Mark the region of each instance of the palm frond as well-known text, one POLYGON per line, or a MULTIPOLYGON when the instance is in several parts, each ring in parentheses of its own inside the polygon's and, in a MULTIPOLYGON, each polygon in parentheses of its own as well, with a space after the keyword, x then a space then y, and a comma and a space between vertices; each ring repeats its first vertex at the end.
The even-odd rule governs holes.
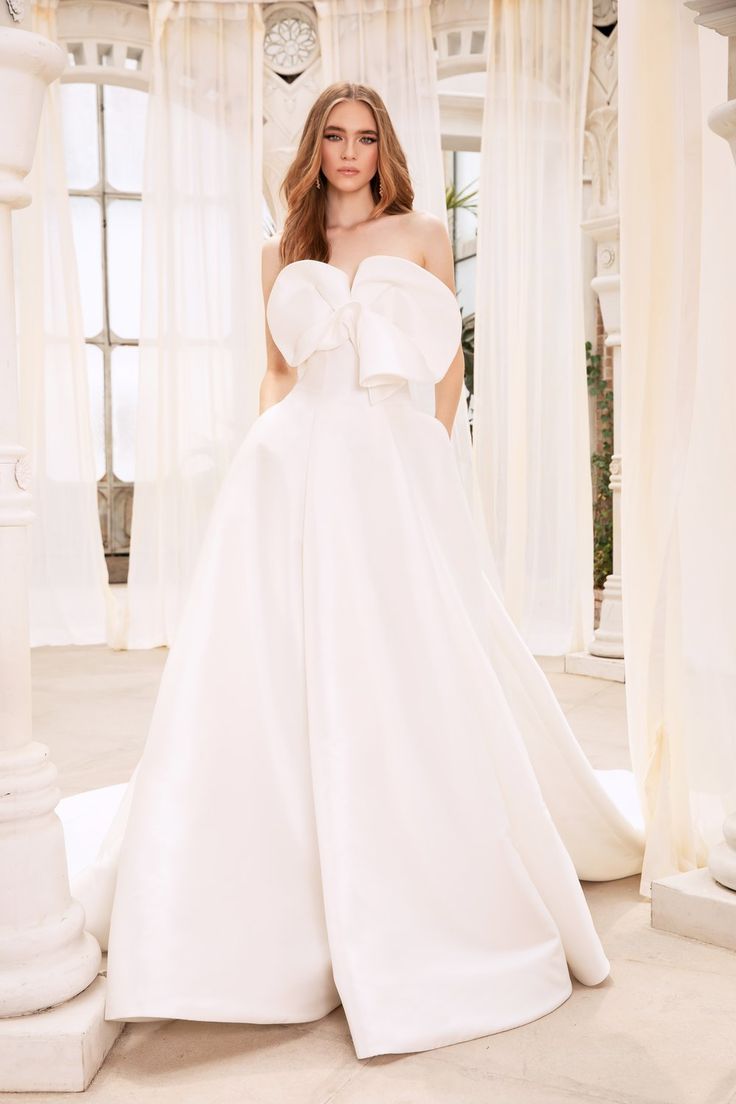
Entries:
POLYGON ((478 181, 473 181, 467 185, 462 189, 458 190, 454 184, 447 185, 445 191, 446 206, 447 210, 452 210, 463 209, 477 215, 478 203, 477 204, 478 189, 473 187, 478 181))

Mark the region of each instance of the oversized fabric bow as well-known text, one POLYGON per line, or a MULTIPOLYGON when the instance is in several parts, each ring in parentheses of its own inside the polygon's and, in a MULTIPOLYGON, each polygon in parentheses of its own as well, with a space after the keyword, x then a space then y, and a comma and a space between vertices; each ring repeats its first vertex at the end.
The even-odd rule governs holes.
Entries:
POLYGON ((459 307, 451 290, 437 276, 407 258, 374 254, 361 261, 351 286, 346 272, 331 264, 310 259, 291 262, 278 275, 271 290, 266 313, 272 337, 290 366, 303 365, 315 352, 333 349, 349 341, 357 352, 359 383, 368 389, 371 402, 382 401, 407 382, 436 384, 447 371, 459 345, 462 325, 459 307))

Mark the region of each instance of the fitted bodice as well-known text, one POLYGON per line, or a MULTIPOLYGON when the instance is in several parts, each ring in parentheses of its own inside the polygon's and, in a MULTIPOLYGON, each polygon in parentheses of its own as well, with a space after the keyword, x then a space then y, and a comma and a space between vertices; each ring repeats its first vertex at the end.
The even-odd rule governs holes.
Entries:
POLYGON ((342 268, 309 258, 288 263, 276 276, 265 311, 272 338, 289 365, 297 368, 298 379, 317 384, 328 392, 365 387, 372 403, 388 397, 409 383, 435 384, 445 376, 460 343, 462 320, 455 296, 442 280, 415 262, 401 256, 371 255, 361 261, 352 282, 342 268))

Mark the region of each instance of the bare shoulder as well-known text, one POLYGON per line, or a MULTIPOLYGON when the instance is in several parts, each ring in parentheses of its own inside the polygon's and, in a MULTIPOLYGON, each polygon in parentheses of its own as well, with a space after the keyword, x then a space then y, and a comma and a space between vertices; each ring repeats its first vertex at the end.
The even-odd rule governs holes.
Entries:
POLYGON ((424 211, 413 211, 411 228, 416 237, 418 249, 423 258, 424 267, 437 276, 454 292, 454 256, 446 221, 430 212, 424 211))
POLYGON ((278 233, 264 239, 262 247, 262 265, 264 272, 271 269, 276 268, 277 272, 280 265, 280 253, 281 233, 278 233))
POLYGON ((280 249, 281 233, 265 238, 262 246, 261 261, 261 267, 264 301, 267 301, 272 286, 281 267, 280 249))

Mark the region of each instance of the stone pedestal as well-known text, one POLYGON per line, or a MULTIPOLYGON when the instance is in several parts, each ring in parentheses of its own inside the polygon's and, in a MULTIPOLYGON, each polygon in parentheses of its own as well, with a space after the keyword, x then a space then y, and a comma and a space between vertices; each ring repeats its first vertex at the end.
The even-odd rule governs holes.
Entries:
POLYGON ((100 974, 81 994, 51 1009, 31 1015, 0 1021, 0 1090, 7 1092, 81 1092, 87 1088, 122 1029, 122 1023, 104 1021, 104 1007, 106 978, 100 974))
POLYGON ((565 654, 564 671, 569 674, 583 675, 623 683, 625 682, 625 664, 623 658, 604 657, 588 652, 580 652, 565 654))
POLYGON ((651 919, 652 927, 736 951, 736 893, 717 883, 706 868, 703 868, 653 881, 651 888, 651 919))

